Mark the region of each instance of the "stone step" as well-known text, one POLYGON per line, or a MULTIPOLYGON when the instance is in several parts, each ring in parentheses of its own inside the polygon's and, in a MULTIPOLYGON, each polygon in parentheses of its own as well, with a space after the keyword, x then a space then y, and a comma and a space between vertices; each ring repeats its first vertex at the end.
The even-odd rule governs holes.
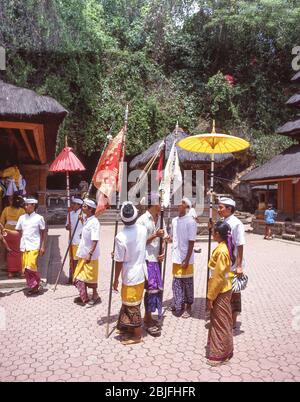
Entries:
POLYGON ((293 234, 289 234, 286 233, 282 234, 282 239, 288 240, 292 240, 295 241, 296 237, 297 236, 293 234))
POLYGON ((0 278, 0 289, 7 289, 22 288, 26 288, 26 280, 21 278, 5 279, 0 278))

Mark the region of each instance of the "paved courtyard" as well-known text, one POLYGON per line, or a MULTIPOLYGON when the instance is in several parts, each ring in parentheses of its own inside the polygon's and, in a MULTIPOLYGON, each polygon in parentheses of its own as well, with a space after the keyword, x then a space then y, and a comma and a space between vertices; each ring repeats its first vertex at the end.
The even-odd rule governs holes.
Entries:
MULTIPOLYGON (((112 245, 113 227, 105 225, 102 229, 102 255, 100 269, 99 288, 103 303, 92 308, 80 307, 72 302, 77 293, 74 287, 62 284, 54 294, 49 283, 44 294, 34 298, 27 298, 21 290, 10 295, 7 290, 0 291, 0 381, 210 381, 300 381, 300 245, 286 243, 278 240, 264 241, 259 235, 247 234, 246 260, 249 279, 248 287, 243 293, 243 312, 241 318, 242 325, 234 338, 235 355, 229 364, 216 368, 211 368, 205 364, 205 348, 207 333, 204 320, 207 243, 201 242, 202 253, 196 255, 195 298, 193 317, 189 319, 176 318, 169 311, 165 311, 162 336, 156 339, 144 333, 144 343, 131 346, 122 346, 114 331, 108 340, 105 336, 109 281, 111 264, 110 255, 112 245)), ((50 263, 50 282, 53 282, 66 242, 66 235, 63 229, 50 229, 49 233, 54 251, 50 263)), ((113 294, 111 330, 115 325, 120 305, 120 295, 113 294)), ((171 268, 169 263, 166 277, 165 306, 171 301, 171 268)))

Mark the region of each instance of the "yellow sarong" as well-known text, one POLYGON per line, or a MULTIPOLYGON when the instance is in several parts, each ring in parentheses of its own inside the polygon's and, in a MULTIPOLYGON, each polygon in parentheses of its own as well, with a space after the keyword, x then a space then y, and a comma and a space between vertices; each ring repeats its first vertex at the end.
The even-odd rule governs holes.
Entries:
POLYGON ((177 264, 173 263, 173 276, 177 278, 186 278, 193 277, 193 264, 189 264, 187 268, 185 269, 183 268, 181 264, 177 264))
POLYGON ((29 251, 26 251, 22 252, 22 271, 24 272, 26 268, 31 270, 35 272, 37 272, 37 259, 39 255, 39 250, 33 250, 29 251))
POLYGON ((77 254, 78 246, 79 245, 71 245, 71 255, 73 259, 74 260, 78 261, 80 259, 75 255, 77 254))
POLYGON ((144 286, 144 282, 141 283, 136 285, 134 285, 128 286, 123 284, 122 286, 121 293, 122 302, 124 305, 131 306, 136 306, 140 304, 141 304, 143 296, 144 286))
POLYGON ((78 262, 73 276, 74 280, 79 280, 88 283, 98 283, 98 266, 99 268, 98 260, 93 260, 88 263, 85 262, 85 259, 79 257, 78 262))

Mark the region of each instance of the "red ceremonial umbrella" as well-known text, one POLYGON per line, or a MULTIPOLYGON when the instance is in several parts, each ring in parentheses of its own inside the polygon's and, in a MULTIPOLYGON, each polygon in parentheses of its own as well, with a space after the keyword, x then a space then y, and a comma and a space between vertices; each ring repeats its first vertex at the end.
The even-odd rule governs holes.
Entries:
POLYGON ((66 173, 67 194, 68 208, 70 208, 70 195, 69 172, 75 172, 83 171, 86 169, 81 162, 73 152, 72 147, 65 147, 57 157, 51 165, 49 169, 50 172, 57 172, 66 173))
MULTIPOLYGON (((66 186, 67 196, 68 216, 68 220, 70 224, 70 218, 70 183, 69 172, 76 172, 83 171, 86 169, 81 162, 73 152, 71 147, 66 146, 57 157, 51 165, 49 169, 50 172, 62 173, 66 173, 66 186)), ((70 229, 69 230, 69 236, 71 239, 71 228, 69 224, 70 229)), ((73 261, 73 257, 71 254, 71 261, 73 261)))

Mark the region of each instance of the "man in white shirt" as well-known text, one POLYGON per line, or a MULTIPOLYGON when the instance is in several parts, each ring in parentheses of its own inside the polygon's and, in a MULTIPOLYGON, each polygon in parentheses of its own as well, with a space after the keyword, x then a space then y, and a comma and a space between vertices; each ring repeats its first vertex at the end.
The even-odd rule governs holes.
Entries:
POLYGON ((162 293, 163 287, 160 263, 164 260, 164 248, 162 243, 162 249, 160 254, 160 242, 164 235, 164 229, 160 229, 161 225, 160 212, 161 211, 159 195, 154 193, 149 193, 147 202, 148 210, 143 215, 138 218, 137 223, 144 226, 147 231, 146 260, 148 279, 145 284, 145 289, 144 304, 145 308, 144 325, 150 335, 155 336, 160 336, 160 327, 157 321, 153 320, 152 315, 157 309, 158 312, 158 318, 161 319, 162 313, 162 293))
POLYGON ((83 225, 83 219, 79 218, 82 210, 83 201, 81 198, 77 198, 73 197, 71 201, 71 209, 70 214, 67 215, 66 225, 66 229, 70 232, 71 237, 73 236, 72 242, 70 250, 70 277, 72 278, 77 264, 78 258, 76 255, 81 238, 81 236, 83 225))
POLYGON ((44 255, 45 251, 45 222, 43 217, 35 212, 38 206, 38 202, 34 197, 24 198, 24 208, 26 213, 19 218, 15 230, 21 233, 20 249, 22 253, 22 269, 26 279, 29 290, 26 295, 33 295, 39 293, 40 277, 39 273, 37 271, 37 262, 38 256, 44 255))
POLYGON ((197 233, 197 225, 194 219, 188 215, 188 211, 191 206, 191 201, 185 197, 179 206, 179 216, 172 220, 172 224, 171 237, 173 245, 172 250, 173 276, 173 282, 172 286, 173 294, 173 302, 172 309, 176 316, 181 316, 188 319, 191 315, 192 305, 194 301, 193 269, 194 259, 194 245, 197 233))
POLYGON ((86 305, 93 306, 101 302, 101 299, 97 291, 98 283, 98 259, 100 255, 100 247, 99 243, 100 237, 100 224, 97 218, 95 217, 96 205, 95 201, 89 199, 85 199, 82 208, 83 212, 86 216, 86 219, 83 225, 81 237, 76 256, 78 257, 78 262, 74 274, 74 279, 73 277, 74 284, 77 288, 80 296, 74 299, 74 302, 82 306, 86 305), (87 288, 92 288, 93 292, 91 300, 88 298, 87 288))
POLYGON ((142 342, 142 329, 141 304, 143 296, 145 277, 147 280, 147 268, 145 259, 146 253, 147 231, 145 227, 136 223, 138 212, 134 205, 130 202, 124 202, 120 211, 121 218, 125 226, 123 230, 118 233, 115 239, 115 246, 114 259, 116 263, 115 275, 113 287, 117 292, 120 273, 122 273, 122 288, 121 292, 122 304, 117 326, 120 333, 129 335, 129 338, 122 341, 125 346, 142 342))
MULTIPOLYGON (((243 255, 244 251, 245 239, 245 232, 243 223, 234 215, 236 205, 235 201, 230 198, 226 197, 220 197, 218 204, 218 213, 231 228, 232 241, 234 246, 235 263, 232 265, 231 270, 233 274, 242 275, 245 264, 243 255)), ((236 326, 237 317, 241 312, 241 293, 233 293, 231 302, 232 306, 233 322, 233 327, 235 330, 236 326)))

